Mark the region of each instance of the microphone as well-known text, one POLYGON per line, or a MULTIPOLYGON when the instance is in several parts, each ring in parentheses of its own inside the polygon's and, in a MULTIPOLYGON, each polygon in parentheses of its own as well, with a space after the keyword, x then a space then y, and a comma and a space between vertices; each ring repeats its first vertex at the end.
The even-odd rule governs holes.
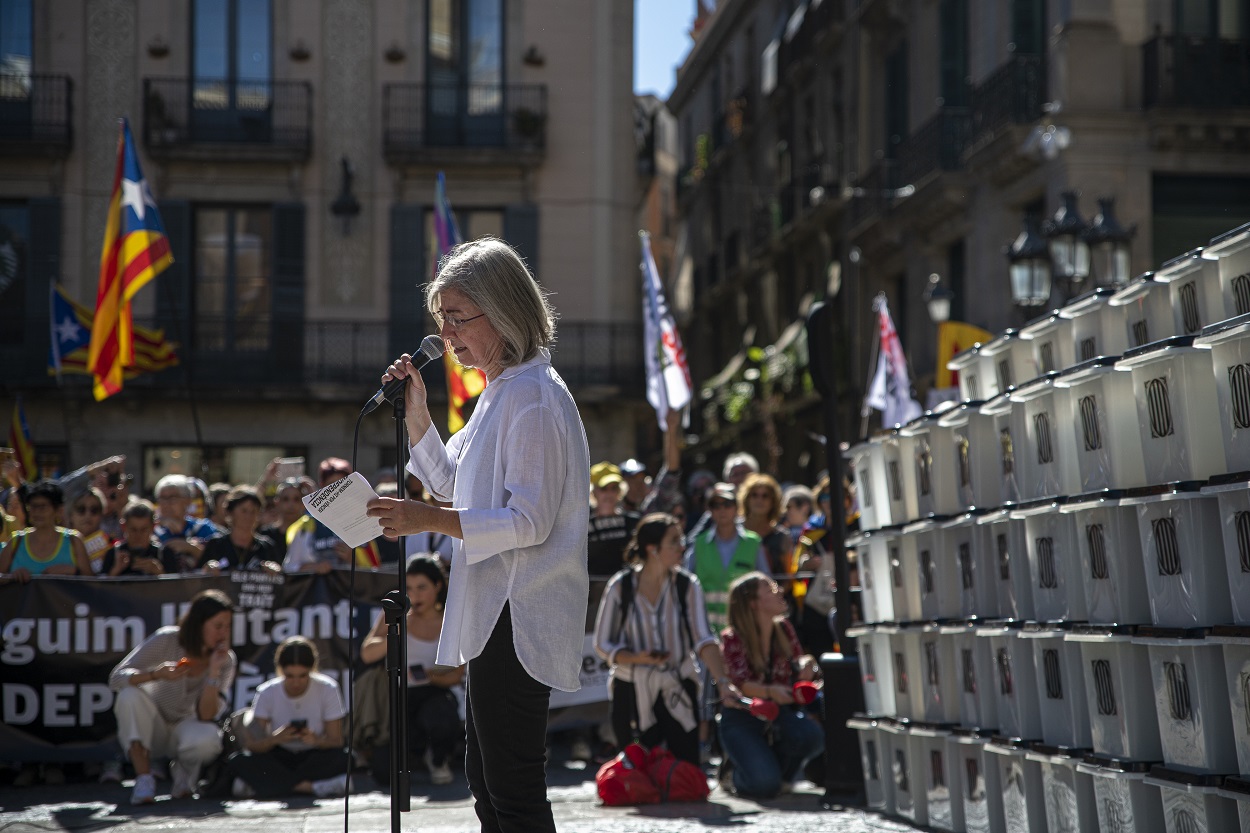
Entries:
MULTIPOLYGON (((406 377, 392 379, 384 384, 365 405, 362 411, 362 416, 371 412, 385 401, 394 401, 395 397, 404 395, 405 388, 408 381, 406 377)), ((418 355, 414 355, 414 360, 419 357, 420 361, 414 361, 415 368, 419 370, 431 361, 441 357, 445 349, 445 344, 440 336, 431 334, 425 337, 421 343, 418 351, 418 355)))

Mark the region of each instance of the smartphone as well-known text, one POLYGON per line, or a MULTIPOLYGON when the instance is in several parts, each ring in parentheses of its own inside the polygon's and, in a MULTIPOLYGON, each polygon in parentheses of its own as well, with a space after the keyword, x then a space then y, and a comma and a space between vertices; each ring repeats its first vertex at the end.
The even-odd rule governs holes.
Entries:
POLYGON ((305 474, 305 458, 301 456, 299 457, 293 457, 279 458, 277 469, 275 476, 279 482, 289 479, 297 479, 305 474))
POLYGON ((409 669, 412 680, 417 683, 422 683, 428 681, 428 676, 422 664, 410 665, 409 669))
POLYGON ((308 723, 307 719, 301 718, 295 718, 290 721, 289 725, 296 730, 301 731, 307 728, 308 723))

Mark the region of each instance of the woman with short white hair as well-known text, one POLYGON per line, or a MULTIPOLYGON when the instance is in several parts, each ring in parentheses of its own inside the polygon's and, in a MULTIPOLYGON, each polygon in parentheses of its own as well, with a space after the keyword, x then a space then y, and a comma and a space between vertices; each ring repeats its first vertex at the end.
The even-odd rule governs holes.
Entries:
POLYGON ((369 509, 389 537, 429 530, 454 537, 451 575, 437 657, 440 666, 468 665, 466 716, 466 772, 483 831, 555 831, 551 808, 546 796, 545 742, 551 688, 572 691, 579 687, 588 586, 586 555, 590 463, 587 440, 575 401, 553 366, 547 349, 555 337, 555 315, 543 292, 515 250, 501 240, 485 238, 453 247, 426 291, 426 302, 446 345, 461 365, 482 369, 488 382, 467 424, 444 445, 433 425, 422 379, 406 353, 392 364, 382 379, 408 378, 405 420, 412 443, 409 467, 436 500, 451 502, 449 507, 393 498, 375 498, 369 509))

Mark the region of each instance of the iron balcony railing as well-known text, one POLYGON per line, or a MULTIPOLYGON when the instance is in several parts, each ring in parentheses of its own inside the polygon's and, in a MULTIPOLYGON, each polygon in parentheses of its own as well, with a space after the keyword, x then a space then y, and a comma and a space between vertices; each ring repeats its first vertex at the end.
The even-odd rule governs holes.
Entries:
POLYGON ((871 168, 861 177, 857 179, 849 190, 849 207, 848 212, 851 226, 855 227, 866 221, 883 213, 897 198, 898 178, 898 162, 894 159, 883 159, 871 168))
POLYGON ((9 154, 17 153, 62 156, 67 155, 72 144, 72 81, 69 76, 60 74, 33 74, 24 72, 0 71, 0 153, 9 154))
POLYGON ((961 168, 961 156, 971 136, 972 116, 967 107, 948 107, 942 109, 909 136, 898 148, 897 157, 899 181, 913 185, 934 171, 952 171, 961 168))
POLYGON ((467 149, 500 150, 542 155, 544 151, 548 113, 546 84, 523 84, 455 85, 395 83, 383 87, 383 132, 384 152, 390 161, 399 161, 434 149, 467 149))
POLYGON ((210 145, 217 152, 223 152, 225 147, 235 147, 235 153, 259 152, 263 154, 307 158, 312 148, 312 87, 307 81, 238 81, 184 78, 148 78, 144 80, 143 132, 148 149, 158 156, 210 145))
POLYGON ((1143 108, 1174 107, 1212 109, 1250 106, 1250 41, 1242 39, 1227 39, 1178 35, 1161 35, 1143 44, 1143 108))
POLYGON ((1013 56, 971 92, 971 139, 993 132, 1008 124, 1025 124, 1033 121, 1042 115, 1046 94, 1045 74, 1042 56, 1023 54, 1013 56))

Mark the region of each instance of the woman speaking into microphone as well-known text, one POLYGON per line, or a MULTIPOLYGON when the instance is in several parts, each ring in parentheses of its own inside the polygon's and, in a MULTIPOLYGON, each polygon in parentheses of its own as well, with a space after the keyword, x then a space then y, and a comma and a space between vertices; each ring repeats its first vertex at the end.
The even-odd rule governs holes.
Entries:
POLYGON ((462 365, 482 369, 488 382, 466 426, 443 445, 430 416, 424 384, 407 353, 390 365, 382 381, 407 377, 405 422, 412 442, 408 468, 446 508, 409 500, 377 498, 368 507, 390 537, 430 530, 455 539, 437 664, 448 666, 468 665, 466 716, 466 772, 482 831, 555 830, 545 779, 546 730, 551 688, 570 691, 578 689, 588 591, 586 553, 589 453, 584 429, 573 397, 552 366, 548 349, 555 336, 555 312, 516 251, 499 239, 485 238, 453 247, 426 291, 426 303, 447 346, 462 365))

